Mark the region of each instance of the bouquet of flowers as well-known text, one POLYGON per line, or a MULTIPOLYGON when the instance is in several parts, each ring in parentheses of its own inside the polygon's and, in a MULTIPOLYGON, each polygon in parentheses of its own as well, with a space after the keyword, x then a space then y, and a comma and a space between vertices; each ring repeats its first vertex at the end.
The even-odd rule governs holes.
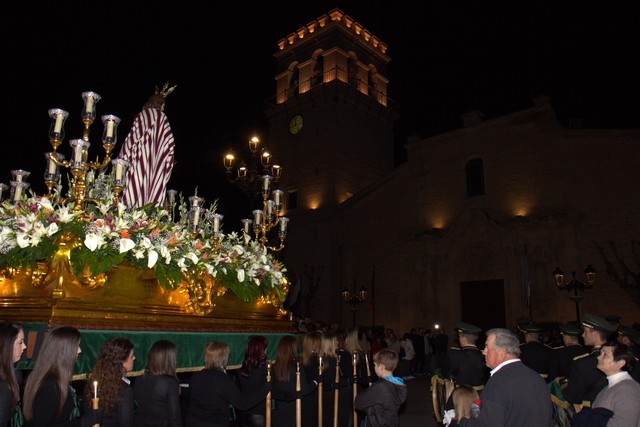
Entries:
MULTIPOLYGON (((167 209, 149 206, 131 210, 120 204, 87 204, 84 209, 74 209, 73 205, 54 202, 60 198, 38 197, 32 194, 17 201, 3 201, 0 205, 0 270, 8 268, 33 268, 36 262, 49 260, 58 251, 61 240, 76 242, 69 251, 69 260, 76 277, 88 267, 93 275, 108 273, 111 268, 122 263, 153 270, 160 284, 167 289, 177 289, 185 275, 196 276, 206 274, 218 280, 245 302, 254 302, 262 296, 271 296, 283 301, 286 293, 286 268, 261 245, 244 233, 217 233, 215 238, 207 225, 195 232, 189 230, 187 209, 182 197, 179 206, 180 220, 174 223, 167 209)), ((215 212, 216 203, 205 212, 205 218, 215 212)))

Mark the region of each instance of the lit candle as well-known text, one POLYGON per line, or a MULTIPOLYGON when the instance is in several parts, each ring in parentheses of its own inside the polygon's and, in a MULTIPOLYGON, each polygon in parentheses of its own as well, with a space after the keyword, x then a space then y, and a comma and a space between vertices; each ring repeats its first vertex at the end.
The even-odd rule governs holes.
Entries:
POLYGON ((113 137, 114 129, 114 121, 112 120, 108 120, 107 123, 107 130, 106 134, 107 138, 109 138, 113 137))
POLYGON ((82 162, 83 154, 83 149, 82 145, 79 144, 74 147, 74 162, 78 163, 82 162))
POLYGON ((281 205, 281 198, 283 194, 283 191, 281 190, 274 190, 273 193, 273 199, 277 207, 281 205))
POLYGON ((57 114, 54 127, 54 132, 56 133, 60 133, 61 131, 64 118, 62 113, 58 113, 60 114, 57 114))
POLYGON ((251 230, 252 220, 248 219, 242 219, 241 221, 243 225, 243 229, 245 234, 249 234, 251 230))
POLYGON ((97 390, 98 382, 96 381, 93 382, 94 390, 94 398, 97 399, 98 397, 97 390))
POLYGON ((287 226, 289 219, 286 217, 280 217, 280 230, 283 234, 284 233, 287 231, 287 226))
MULTIPOLYGON (((115 162, 115 179, 117 180, 121 180, 123 175, 123 166, 121 162, 117 162, 116 164, 115 162)), ((113 122, 108 122, 111 123, 113 122)))
POLYGON ((91 113, 93 112, 94 100, 93 96, 89 95, 86 99, 86 111, 87 113, 91 113))
POLYGON ((257 227, 258 226, 262 224, 262 219, 263 211, 261 210, 254 210, 253 212, 254 216, 254 220, 257 227))
POLYGON ((193 223, 192 221, 193 227, 197 227, 199 222, 200 209, 194 209, 193 212, 193 223))
POLYGON ((15 187, 13 201, 19 201, 21 196, 22 188, 20 185, 16 185, 15 187))
POLYGON ((275 202, 271 200, 268 200, 266 204, 267 216, 271 217, 273 214, 273 213, 275 206, 275 202))
POLYGON ((176 203, 175 202, 176 190, 173 190, 171 189, 167 191, 168 201, 168 203, 172 205, 176 203))
POLYGON ((214 214, 213 217, 213 230, 215 233, 219 232, 220 226, 220 221, 222 220, 223 216, 224 215, 218 214, 214 214))
POLYGON ((270 183, 272 179, 272 177, 268 175, 264 175, 263 178, 263 189, 268 191, 270 186, 270 183))
POLYGON ((48 160, 48 173, 54 175, 56 174, 57 170, 57 166, 54 161, 50 158, 48 160))

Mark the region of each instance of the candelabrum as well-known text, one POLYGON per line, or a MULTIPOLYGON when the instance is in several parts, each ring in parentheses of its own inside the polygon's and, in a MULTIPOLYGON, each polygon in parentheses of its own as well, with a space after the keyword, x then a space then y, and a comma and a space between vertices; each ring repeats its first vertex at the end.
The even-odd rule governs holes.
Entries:
POLYGON ((555 284, 559 290, 566 290, 574 294, 569 296, 569 299, 575 303, 576 309, 576 317, 579 324, 581 323, 580 304, 583 298, 583 291, 587 289, 592 289, 596 281, 596 270, 590 265, 588 265, 584 272, 587 279, 587 283, 585 283, 576 279, 576 272, 572 270, 572 280, 564 284, 564 273, 557 266, 553 273, 555 284))
POLYGON ((51 121, 49 136, 53 151, 46 153, 47 166, 44 176, 45 184, 48 190, 48 196, 52 197, 54 188, 59 188, 61 175, 60 168, 69 168, 71 176, 69 195, 61 199, 62 203, 73 203, 75 211, 84 211, 87 202, 97 203, 104 201, 99 196, 105 196, 105 184, 106 178, 104 172, 108 166, 112 165, 112 179, 113 203, 117 203, 119 196, 126 184, 126 174, 129 164, 126 160, 120 159, 111 160, 112 152, 117 140, 117 130, 120 120, 116 115, 105 115, 101 117, 104 127, 102 135, 102 143, 105 154, 101 161, 92 162, 88 161, 88 156, 90 144, 89 138, 90 128, 96 117, 96 104, 102 99, 97 93, 89 91, 82 93, 83 102, 82 119, 84 126, 82 138, 69 140, 72 151, 69 161, 57 151, 65 136, 64 125, 69 113, 59 108, 50 109, 49 114, 51 121), (99 172, 98 178, 95 177, 95 171, 99 172), (95 188, 95 195, 90 192, 95 188))
POLYGON ((279 162, 273 160, 273 156, 267 148, 260 149, 260 138, 253 136, 249 142, 249 149, 252 154, 252 162, 250 166, 242 161, 237 168, 237 175, 233 178, 233 170, 236 157, 232 151, 224 156, 224 164, 228 180, 238 186, 251 200, 258 198, 261 202, 261 209, 252 209, 253 219, 242 219, 243 231, 249 237, 253 231, 255 238, 262 246, 274 251, 281 251, 284 247, 284 241, 286 237, 289 219, 280 215, 283 208, 283 191, 272 188, 282 175, 282 168, 279 162), (279 243, 273 246, 268 245, 270 231, 277 227, 279 243))

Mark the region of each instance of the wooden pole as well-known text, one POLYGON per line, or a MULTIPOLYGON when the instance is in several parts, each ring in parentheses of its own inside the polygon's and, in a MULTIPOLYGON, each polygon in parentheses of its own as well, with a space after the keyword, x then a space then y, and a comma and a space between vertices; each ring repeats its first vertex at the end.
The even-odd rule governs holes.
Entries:
MULTIPOLYGON (((265 427, 271 427, 271 392, 270 390, 267 394, 265 402, 266 407, 265 422, 265 427)), ((271 382, 271 363, 267 361, 267 375, 266 380, 268 383, 271 382)))
POLYGON ((365 351, 365 358, 366 368, 368 380, 369 387, 370 386, 372 385, 370 368, 369 364, 368 355, 365 351))
POLYGON ((338 415, 339 393, 340 384, 339 381, 339 371, 341 356, 337 355, 335 370, 334 393, 334 421, 333 426, 338 427, 338 415))
POLYGON ((323 384, 322 380, 323 366, 323 360, 322 356, 319 356, 319 370, 318 375, 319 373, 318 395, 318 427, 322 427, 323 415, 323 384))
POLYGON ((355 406, 355 402, 357 395, 358 378, 357 371, 357 362, 358 356, 357 352, 353 352, 352 365, 353 363, 353 406, 353 427, 357 427, 357 414, 355 406))
MULTIPOLYGON (((296 400, 296 427, 302 427, 301 414, 301 399, 299 396, 296 400)), ((296 367, 296 392, 300 392, 301 390, 300 375, 300 362, 297 362, 296 367)))

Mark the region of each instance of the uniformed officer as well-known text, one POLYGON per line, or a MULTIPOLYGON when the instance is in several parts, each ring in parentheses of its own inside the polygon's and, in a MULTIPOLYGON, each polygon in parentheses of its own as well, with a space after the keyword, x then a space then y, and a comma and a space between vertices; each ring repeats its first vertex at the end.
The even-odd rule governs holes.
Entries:
POLYGON ((520 358, 523 363, 540 374, 545 380, 548 378, 552 349, 544 345, 540 342, 540 333, 542 332, 542 328, 533 324, 523 325, 522 328, 524 332, 525 343, 520 345, 520 358))
POLYGON ((488 369, 485 363, 484 357, 476 345, 478 338, 482 331, 479 327, 463 322, 458 322, 455 328, 457 332, 460 344, 460 348, 452 347, 448 352, 443 374, 451 378, 456 384, 463 385, 467 385, 477 389, 481 389, 488 378, 488 369))
POLYGON ((637 361, 636 367, 630 374, 636 381, 640 382, 640 369, 638 363, 640 363, 640 331, 628 326, 624 325, 620 325, 618 328, 618 340, 629 347, 634 355, 637 361))
POLYGON ((601 317, 589 314, 585 314, 582 323, 583 336, 585 345, 593 347, 591 351, 575 358, 571 368, 567 387, 563 393, 566 400, 572 403, 579 404, 590 405, 600 391, 608 384, 605 374, 597 368, 598 361, 597 358, 600 353, 601 346, 606 343, 609 335, 615 330, 613 325, 605 319, 601 317))
POLYGON ((559 381, 569 377, 571 367, 574 358, 586 353, 585 349, 580 343, 579 339, 582 334, 582 329, 574 324, 569 323, 558 325, 561 333, 564 345, 553 349, 551 356, 551 360, 549 370, 549 380, 559 381))

